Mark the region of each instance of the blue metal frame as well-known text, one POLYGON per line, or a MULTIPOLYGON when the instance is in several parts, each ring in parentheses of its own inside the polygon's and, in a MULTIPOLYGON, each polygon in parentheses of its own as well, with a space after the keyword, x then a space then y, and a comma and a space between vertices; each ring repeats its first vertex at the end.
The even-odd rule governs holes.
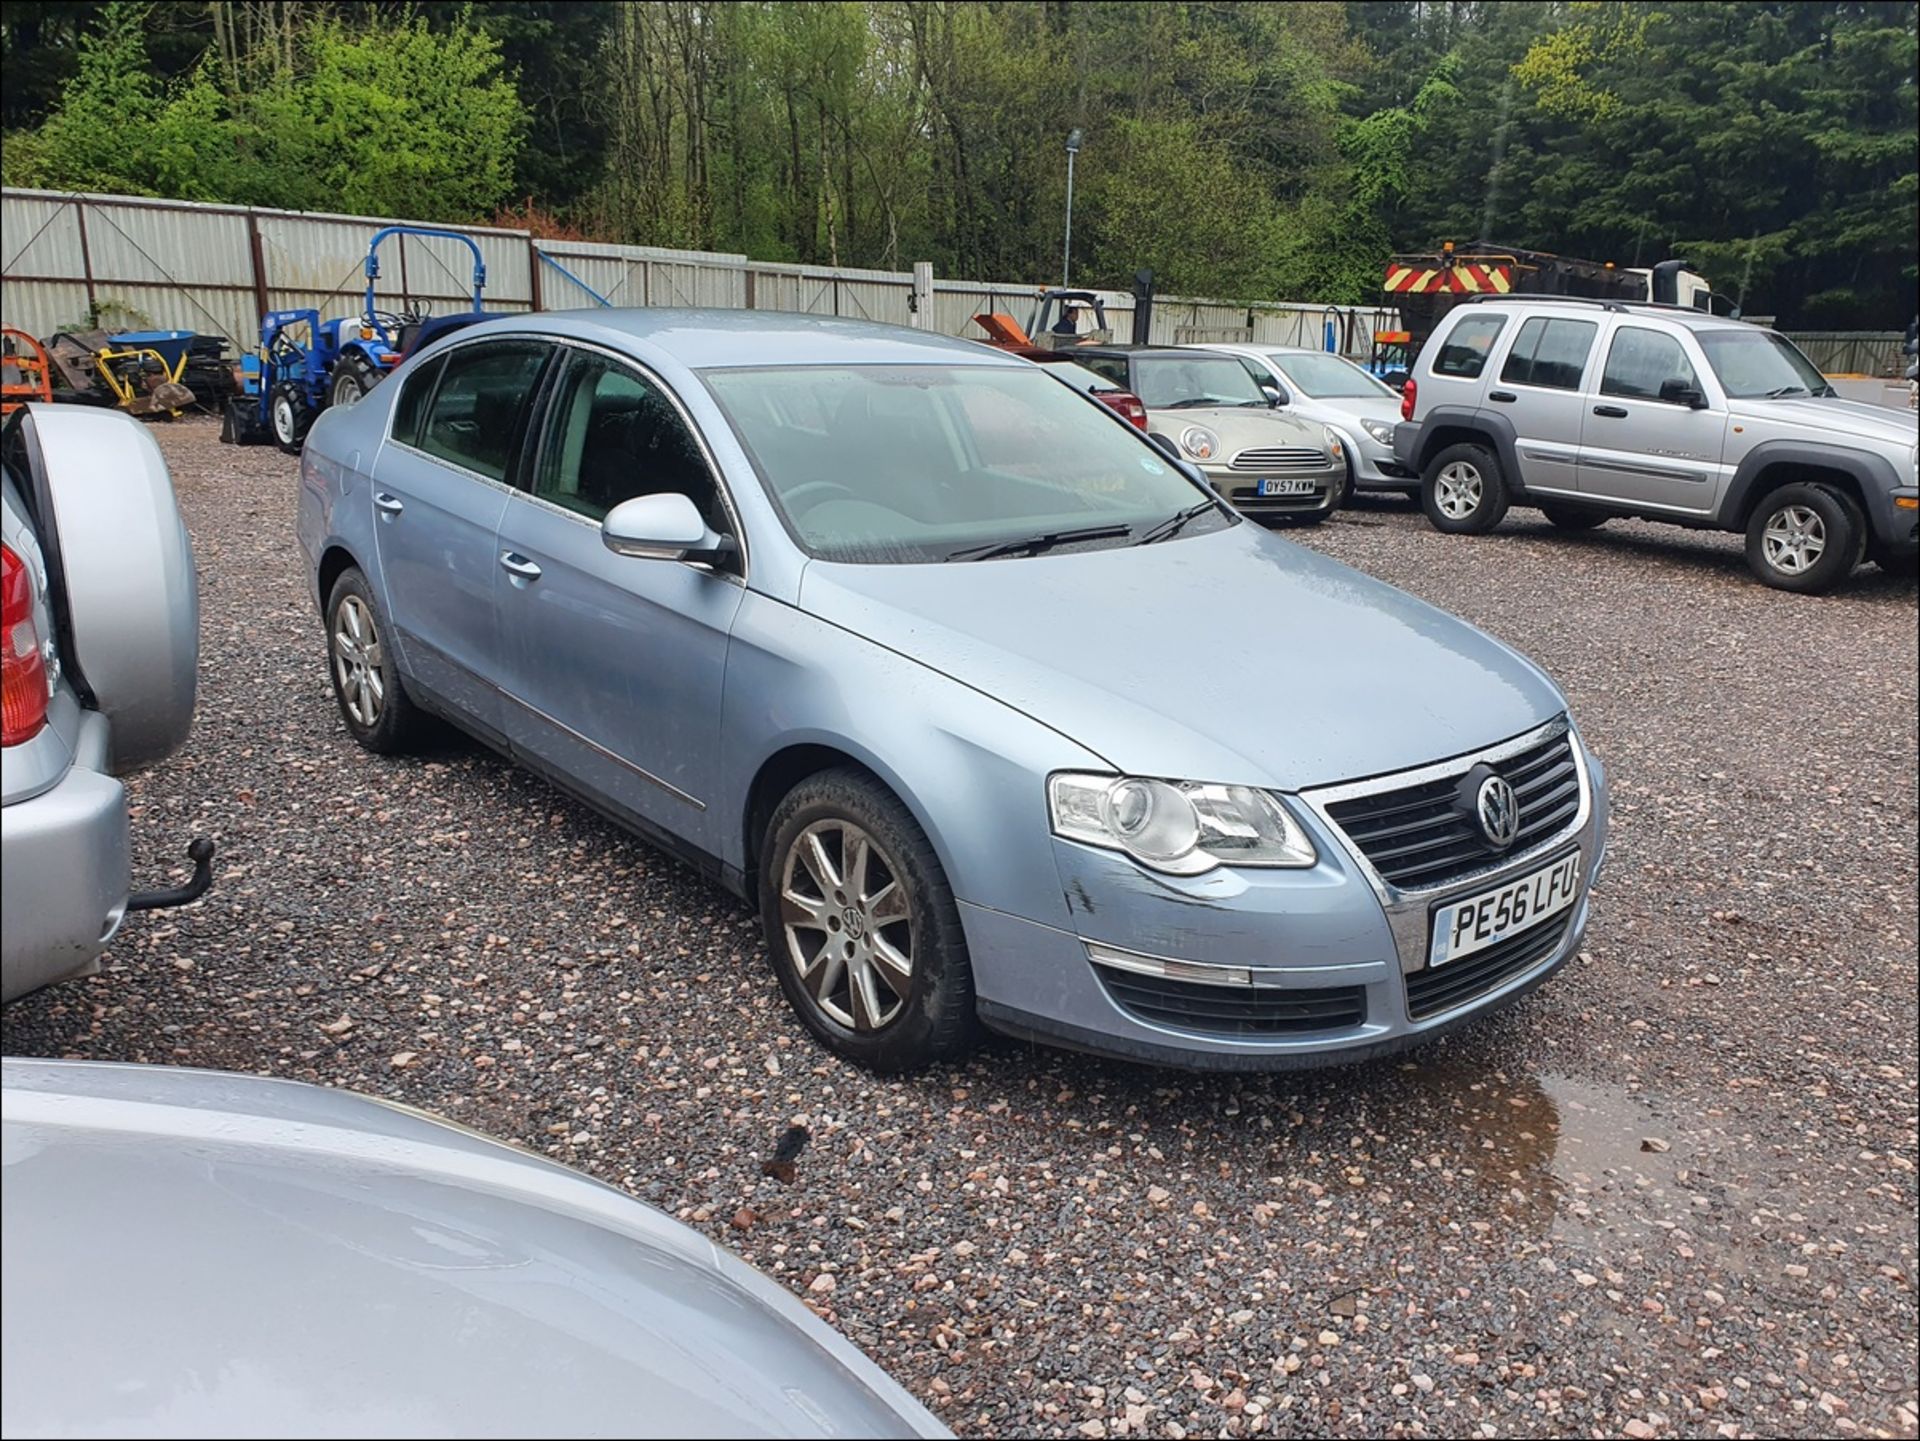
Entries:
POLYGON ((370 242, 363 270, 367 280, 363 321, 376 331, 381 344, 391 350, 397 347, 377 318, 375 283, 380 275, 378 250, 384 239, 394 235, 411 235, 455 240, 465 245, 473 255, 472 294, 473 310, 483 310, 482 297, 486 274, 483 257, 477 244, 471 237, 456 231, 426 227, 395 225, 377 229, 370 242))

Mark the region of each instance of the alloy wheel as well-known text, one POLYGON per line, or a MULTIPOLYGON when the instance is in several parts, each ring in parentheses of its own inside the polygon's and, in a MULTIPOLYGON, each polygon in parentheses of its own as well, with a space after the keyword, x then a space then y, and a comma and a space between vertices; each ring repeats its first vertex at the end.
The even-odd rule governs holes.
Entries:
POLYGON ((1483 494, 1482 478, 1477 468, 1464 462, 1456 461, 1442 468, 1436 477, 1435 500, 1442 513, 1452 520, 1462 520, 1472 515, 1480 506, 1483 494))
POLYGON ((914 911, 898 866, 866 831, 852 822, 838 818, 818 821, 801 832, 785 856, 781 874, 780 915, 787 956, 805 990, 827 1017, 850 1030, 869 1032, 883 1028, 897 1017, 913 991, 914 911))
POLYGON ((385 702, 385 684, 382 673, 383 649, 370 608, 359 595, 349 594, 343 598, 336 612, 332 640, 336 676, 342 703, 353 723, 369 730, 378 723, 385 702))
POLYGON ((1802 505, 1790 505, 1784 507, 1769 519, 1763 533, 1762 546, 1768 564, 1785 575, 1800 575, 1813 568, 1826 548, 1827 538, 1825 523, 1812 508, 1802 505))

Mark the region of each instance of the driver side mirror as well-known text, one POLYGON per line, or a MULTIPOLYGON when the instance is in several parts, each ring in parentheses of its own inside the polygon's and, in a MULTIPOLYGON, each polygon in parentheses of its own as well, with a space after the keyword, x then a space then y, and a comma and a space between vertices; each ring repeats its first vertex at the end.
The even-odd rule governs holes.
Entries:
POLYGON ((1707 407, 1706 397, 1698 387, 1678 378, 1672 378, 1662 382, 1659 391, 1659 399, 1664 402, 1686 406, 1691 409, 1699 410, 1707 407))
POLYGON ((1290 401, 1290 397, 1282 387, 1270 381, 1263 381, 1260 386, 1266 396, 1270 407, 1277 408, 1286 406, 1290 401))
POLYGON ((642 559, 715 563, 738 550, 733 537, 713 532, 706 524, 693 500, 681 492, 665 492, 635 497, 614 506, 601 523, 603 545, 619 555, 642 559))

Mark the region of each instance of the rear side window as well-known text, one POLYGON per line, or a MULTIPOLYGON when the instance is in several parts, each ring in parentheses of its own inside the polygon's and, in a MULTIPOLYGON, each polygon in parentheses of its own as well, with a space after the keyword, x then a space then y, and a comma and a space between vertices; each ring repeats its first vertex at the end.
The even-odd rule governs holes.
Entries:
POLYGON ((444 357, 437 357, 413 369, 401 383, 401 391, 395 407, 391 436, 395 441, 416 447, 427 405, 444 363, 444 357))
POLYGON ((1431 368, 1434 375, 1471 379, 1480 376, 1495 340, 1505 323, 1505 317, 1497 315, 1475 315, 1462 320, 1448 333, 1431 368))
POLYGON ((1663 387, 1674 384, 1690 389, 1698 388, 1695 373, 1678 341, 1668 334, 1639 327, 1623 327, 1617 331, 1610 346, 1600 386, 1603 395, 1661 400, 1663 387))
POLYGON ((1079 362, 1120 389, 1129 389, 1128 367, 1126 360, 1110 357, 1096 356, 1085 358, 1079 362))
POLYGON ((472 345, 451 351, 444 362, 441 381, 434 393, 417 447, 425 452, 496 481, 505 481, 511 466, 515 439, 550 347, 538 342, 505 341, 472 345))
POLYGON ((1576 390, 1580 387, 1586 361, 1598 329, 1596 322, 1535 316, 1525 322, 1501 372, 1502 382, 1537 387, 1576 390))

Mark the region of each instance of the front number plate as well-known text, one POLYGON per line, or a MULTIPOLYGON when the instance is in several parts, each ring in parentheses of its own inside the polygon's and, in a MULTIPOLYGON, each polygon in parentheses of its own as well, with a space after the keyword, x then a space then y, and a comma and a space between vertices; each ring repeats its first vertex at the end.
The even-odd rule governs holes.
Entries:
POLYGON ((1441 905, 1434 910, 1429 966, 1436 967, 1462 958, 1525 931, 1574 905, 1579 893, 1579 855, 1576 851, 1495 889, 1441 905))
POLYGON ((1258 482, 1257 494, 1262 497, 1300 496, 1314 494, 1319 488, 1314 481, 1307 479, 1263 479, 1258 482))

